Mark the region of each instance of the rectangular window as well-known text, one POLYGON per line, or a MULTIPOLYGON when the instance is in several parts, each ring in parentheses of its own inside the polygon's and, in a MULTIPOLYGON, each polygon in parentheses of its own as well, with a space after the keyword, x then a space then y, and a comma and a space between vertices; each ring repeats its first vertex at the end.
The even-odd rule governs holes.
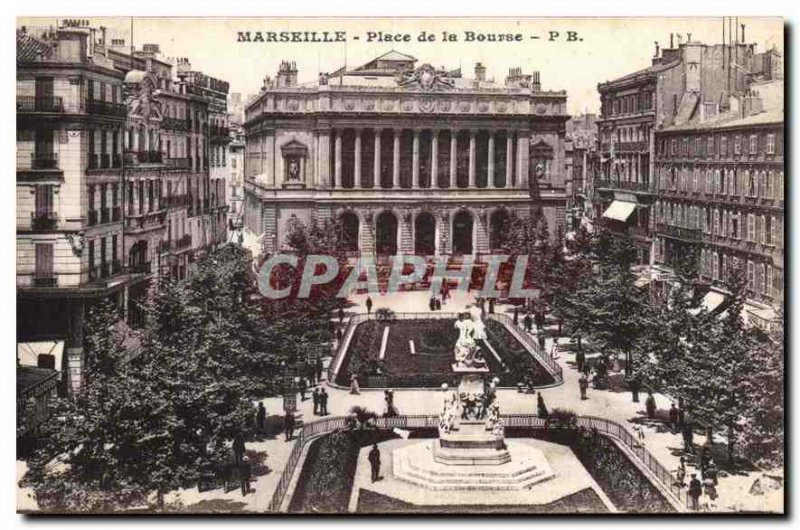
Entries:
POLYGON ((775 153, 775 133, 771 133, 766 135, 766 153, 771 155, 775 153))
POLYGON ((741 135, 737 134, 734 137, 734 155, 740 155, 741 153, 741 135))
POLYGON ((776 237, 777 217, 770 217, 769 238, 769 242, 768 244, 772 245, 776 245, 776 237))
POLYGON ((747 261, 747 287, 749 291, 754 291, 754 278, 755 274, 754 269, 754 263, 751 261, 747 261))
POLYGON ((35 214, 37 218, 40 218, 49 216, 53 210, 53 185, 35 185, 35 214))
POLYGON ((707 148, 706 155, 710 157, 714 154, 714 140, 713 136, 709 136, 707 140, 707 148))
POLYGON ((775 298, 774 281, 774 273, 772 265, 767 265, 766 270, 766 294, 771 298, 775 298))
POLYGON ((767 236, 768 232, 767 221, 767 216, 761 216, 760 223, 760 244, 767 244, 767 236))
POLYGON ((749 136, 749 155, 753 155, 757 154, 757 148, 758 144, 757 139, 757 135, 753 134, 749 136))
POLYGON ((727 156, 727 136, 723 135, 720 139, 720 154, 723 156, 727 156))
POLYGON ((53 278, 53 243, 35 243, 35 274, 37 278, 53 278))

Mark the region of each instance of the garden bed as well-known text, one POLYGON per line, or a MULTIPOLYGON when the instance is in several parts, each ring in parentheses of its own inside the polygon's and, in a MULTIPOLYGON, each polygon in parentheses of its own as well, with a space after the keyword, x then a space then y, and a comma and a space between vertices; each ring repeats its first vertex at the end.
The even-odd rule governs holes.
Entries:
MULTIPOLYGON (((454 319, 421 319, 417 320, 372 320, 359 324, 355 329, 335 381, 338 385, 349 386, 351 373, 357 374, 360 386, 366 388, 390 387, 409 388, 437 388, 443 383, 457 384, 459 378, 452 372, 453 348, 458 338, 454 319), (384 359, 379 359, 384 331, 388 325, 389 331, 384 359), (414 340, 415 354, 411 353, 410 341, 414 340)), ((500 386, 512 387, 526 379, 536 386, 547 386, 555 382, 553 377, 501 323, 489 319, 486 323, 489 343, 501 358, 502 366, 490 352, 484 352, 491 374, 500 377, 500 386)))

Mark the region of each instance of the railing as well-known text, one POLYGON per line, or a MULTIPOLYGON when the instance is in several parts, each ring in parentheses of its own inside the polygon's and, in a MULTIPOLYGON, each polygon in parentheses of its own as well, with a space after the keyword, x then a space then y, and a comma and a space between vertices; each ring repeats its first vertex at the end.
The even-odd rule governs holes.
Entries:
POLYGON ((125 159, 130 163, 162 163, 162 153, 159 151, 125 151, 125 159))
POLYGON ((31 226, 33 230, 48 230, 55 229, 58 224, 58 216, 55 212, 49 211, 42 211, 38 212, 31 212, 31 226))
POLYGON ((618 180, 597 180, 593 183, 595 188, 599 188, 620 189, 638 191, 650 191, 650 184, 645 182, 626 181, 618 180))
POLYGON ((111 102, 93 99, 86 99, 86 109, 88 113, 122 117, 127 116, 127 108, 125 104, 111 102))
POLYGON ((64 111, 62 98, 57 96, 48 96, 44 97, 40 96, 17 96, 17 112, 56 112, 60 113, 64 111))
POLYGON ((31 169, 58 169, 58 153, 42 152, 38 152, 36 153, 31 153, 31 169))
POLYGON ((537 361, 541 364, 554 376, 556 384, 563 384, 563 371, 560 365, 551 357, 541 350, 537 342, 536 342, 507 315, 503 314, 487 313, 488 318, 499 322, 506 325, 512 332, 515 336, 528 350, 532 352, 537 361))
MULTIPOLYGON (((563 384, 563 370, 559 364, 545 352, 541 351, 538 344, 521 329, 518 325, 513 323, 513 319, 504 314, 486 313, 485 317, 496 321, 506 326, 514 336, 555 379, 555 385, 563 384)), ((335 378, 338 372, 345 353, 358 324, 370 320, 376 320, 374 314, 362 314, 351 316, 342 335, 342 340, 338 345, 337 350, 328 367, 328 381, 335 384, 335 378)), ((421 320, 450 319, 454 320, 458 318, 458 313, 431 312, 427 313, 408 313, 404 312, 394 314, 390 320, 421 320)))
MULTIPOLYGON (((600 433, 615 439, 628 449, 631 457, 652 474, 657 488, 671 498, 673 506, 682 511, 687 504, 686 492, 676 485, 670 472, 622 425, 612 420, 593 416, 577 416, 577 426, 596 430, 600 433)), ((346 427, 347 415, 320 419, 303 425, 296 435, 296 440, 272 497, 268 507, 269 512, 276 513, 280 511, 303 451, 305 444, 313 438, 346 427)), ((434 429, 438 427, 438 415, 404 415, 387 418, 380 417, 375 420, 376 427, 380 429, 434 429)), ((526 428, 540 430, 547 429, 548 425, 546 421, 536 416, 527 414, 502 415, 505 427, 526 428)))
POLYGON ((164 158, 163 160, 165 164, 168 168, 177 169, 189 169, 190 165, 189 162, 189 158, 164 158))
POLYGON ((33 278, 33 282, 34 286, 39 287, 53 287, 57 286, 57 274, 53 272, 47 273, 35 272, 33 278))
POLYGON ((666 235, 675 237, 680 239, 692 241, 700 241, 702 238, 702 233, 700 229, 693 229, 669 225, 661 223, 656 224, 656 232, 666 235))

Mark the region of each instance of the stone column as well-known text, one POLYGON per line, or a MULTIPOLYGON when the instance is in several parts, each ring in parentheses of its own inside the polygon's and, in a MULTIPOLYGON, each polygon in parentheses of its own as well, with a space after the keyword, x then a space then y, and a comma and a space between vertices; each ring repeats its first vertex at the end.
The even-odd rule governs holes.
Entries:
POLYGON ((419 178, 419 153, 420 149, 419 140, 419 130, 415 129, 413 131, 412 158, 412 189, 417 189, 420 187, 419 178))
POLYGON ((355 129, 354 156, 354 188, 359 189, 362 185, 362 170, 361 149, 362 129, 355 129))
POLYGON ((341 176, 342 166, 341 152, 342 144, 342 134, 338 129, 333 131, 335 142, 334 180, 334 188, 338 188, 342 187, 342 174, 341 176))
POLYGON ((318 161, 317 167, 318 171, 318 185, 325 187, 331 186, 330 173, 330 135, 329 131, 319 131, 319 138, 318 161))
POLYGON ((450 160, 450 177, 449 188, 457 188, 457 151, 458 145, 457 134, 457 130, 451 130, 451 137, 450 160))
POLYGON ((400 137, 401 129, 394 129, 393 146, 393 188, 395 189, 400 188, 400 137))
POLYGON ((507 131, 506 150, 506 178, 505 187, 508 188, 512 187, 513 172, 513 168, 514 160, 513 151, 514 131, 509 130, 507 131))
POLYGON ((469 150, 469 163, 468 182, 468 186, 471 190, 476 187, 476 133, 475 129, 470 131, 469 150))
POLYGON ((495 161, 495 135, 494 131, 489 131, 488 146, 488 164, 487 187, 491 188, 495 188, 495 169, 494 165, 495 161))
POLYGON ((374 131, 374 149, 373 172, 374 173, 373 180, 373 188, 381 188, 381 129, 376 128, 374 131))
POLYGON ((431 188, 438 188, 438 143, 439 131, 436 129, 432 129, 431 132, 431 176, 431 188))
POLYGON ((528 147, 529 139, 526 132, 520 132, 517 140, 518 168, 517 172, 518 178, 518 187, 525 190, 528 186, 528 156, 529 158, 528 147))

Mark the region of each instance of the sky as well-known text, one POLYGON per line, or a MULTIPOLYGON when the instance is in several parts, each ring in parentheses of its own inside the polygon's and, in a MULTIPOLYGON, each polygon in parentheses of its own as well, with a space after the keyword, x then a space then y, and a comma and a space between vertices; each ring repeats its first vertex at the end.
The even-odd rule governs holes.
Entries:
MULTIPOLYGON (((316 80, 319 72, 330 72, 345 64, 349 67, 358 66, 392 49, 417 57, 419 65, 427 63, 452 69, 460 66, 464 74, 471 77, 475 62, 481 62, 487 69, 487 78, 495 78, 501 85, 510 67, 521 67, 524 74, 539 70, 543 90, 566 90, 569 114, 599 111, 597 84, 649 66, 658 40, 662 48, 669 45, 670 33, 680 34, 685 42, 690 32, 693 40, 713 45, 722 41, 722 18, 458 18, 381 18, 369 19, 347 18, 133 18, 133 42, 139 50, 144 43, 159 43, 163 57, 188 57, 194 69, 230 82, 230 91, 245 95, 257 93, 266 74, 274 78, 280 61, 296 61, 300 82, 316 80), (347 31, 347 43, 237 43, 238 31, 262 32, 299 31, 347 31), (478 34, 522 34, 522 42, 465 42, 466 31, 478 34), (381 32, 385 35, 410 35, 410 42, 368 42, 368 32, 381 32), (457 36, 458 42, 442 42, 444 31, 457 36), (419 42, 422 31, 435 37, 435 42, 419 42), (550 31, 559 33, 551 42, 550 31), (572 42, 568 40, 570 31, 575 32, 572 42)), ((783 22, 780 18, 741 18, 737 21, 746 25, 746 41, 757 43, 757 52, 773 46, 784 52, 783 22)), ((90 25, 108 27, 108 38, 124 38, 128 46, 131 41, 131 18, 89 18, 90 25)), ((17 25, 44 26, 56 24, 56 19, 20 18, 17 25)))

